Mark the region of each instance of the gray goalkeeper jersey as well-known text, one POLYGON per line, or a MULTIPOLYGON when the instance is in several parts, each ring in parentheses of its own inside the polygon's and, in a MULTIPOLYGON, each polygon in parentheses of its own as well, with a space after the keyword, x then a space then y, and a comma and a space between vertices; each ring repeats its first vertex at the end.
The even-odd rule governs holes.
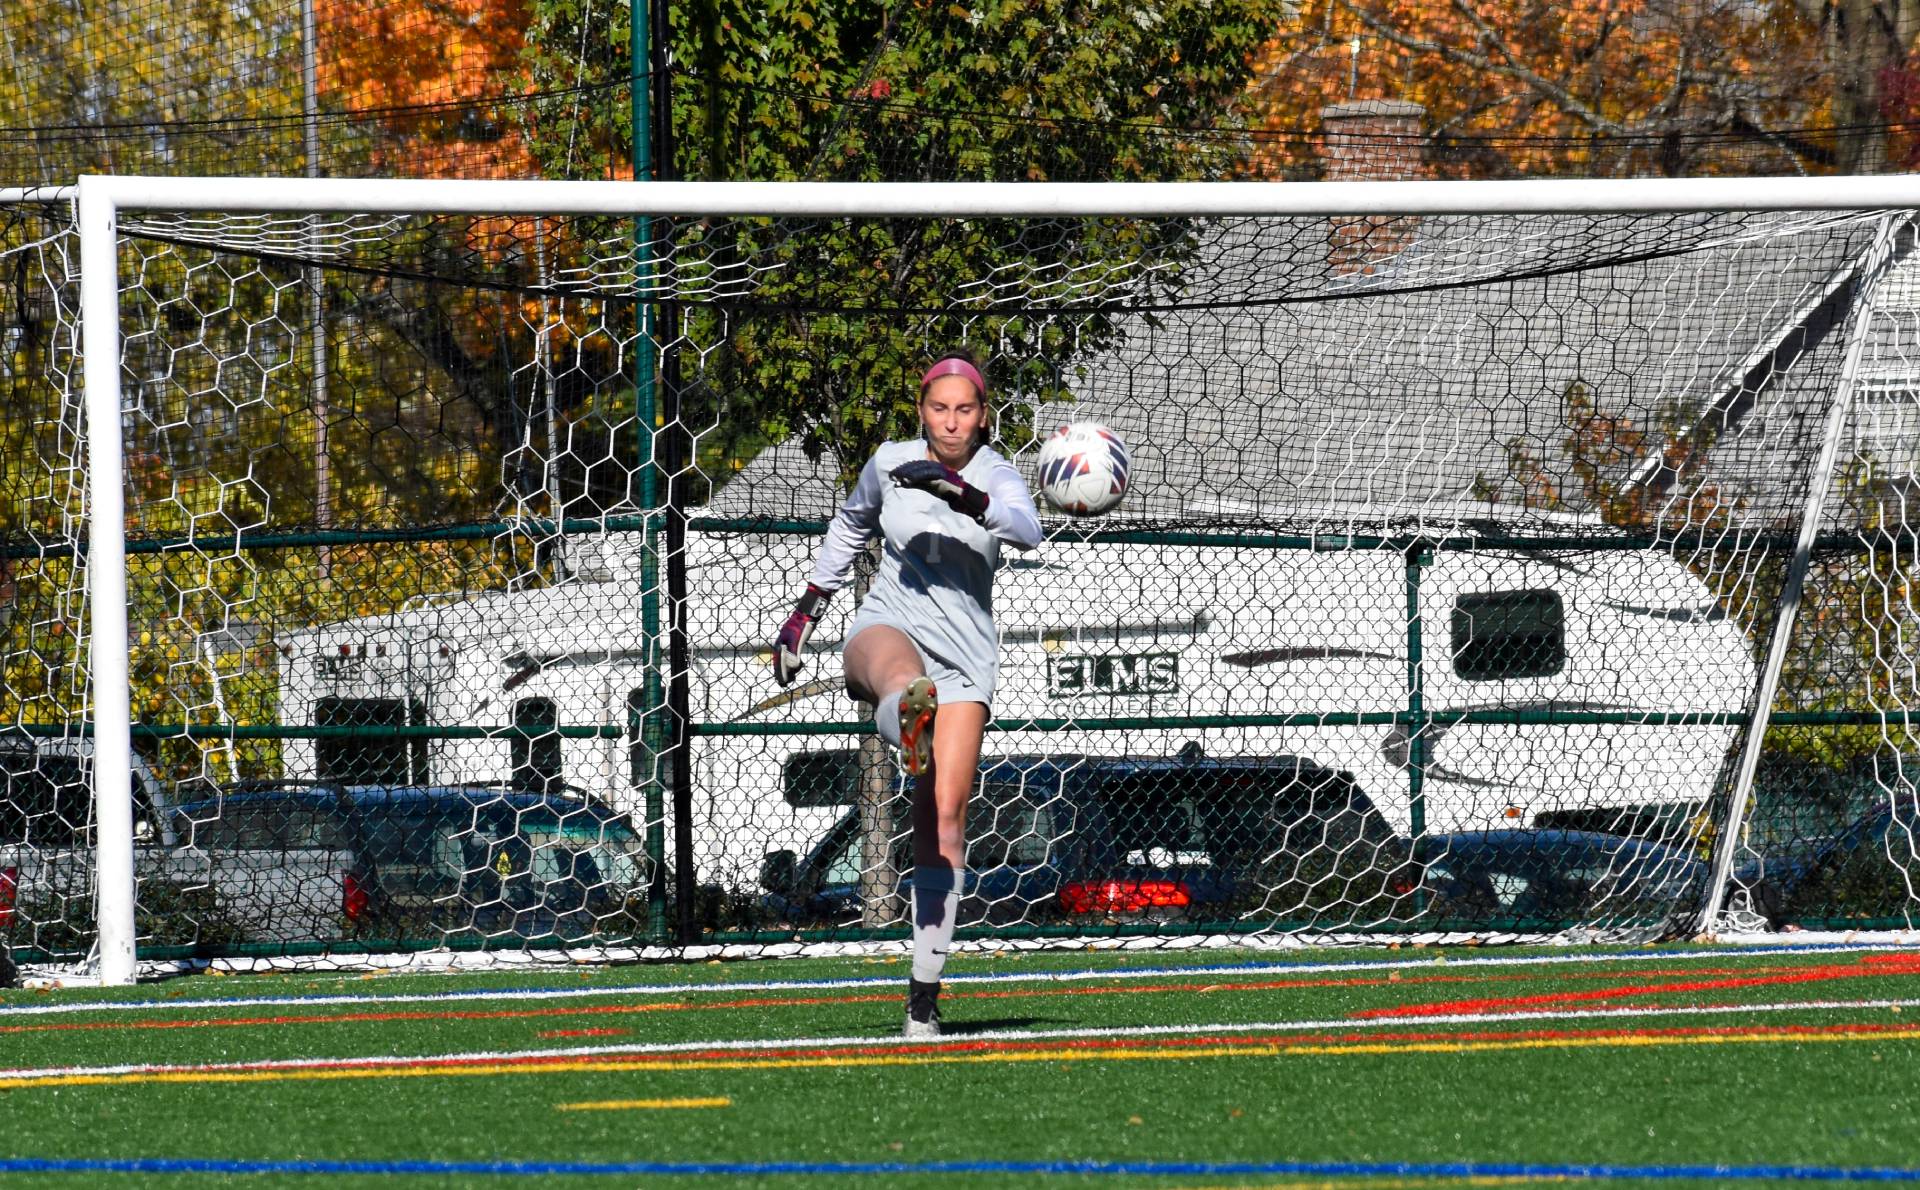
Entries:
POLYGON ((998 640, 992 617, 992 588, 1002 541, 1024 551, 1039 545, 1042 531, 1028 485, 1008 459, 983 446, 959 474, 990 497, 984 525, 954 510, 932 493, 896 486, 889 474, 903 463, 928 457, 926 442, 916 439, 883 444, 863 469, 852 493, 829 525, 811 581, 823 590, 836 591, 846 583, 857 554, 876 535, 885 541, 882 563, 851 630, 882 622, 900 629, 924 652, 968 676, 984 697, 990 697, 997 676, 998 640))

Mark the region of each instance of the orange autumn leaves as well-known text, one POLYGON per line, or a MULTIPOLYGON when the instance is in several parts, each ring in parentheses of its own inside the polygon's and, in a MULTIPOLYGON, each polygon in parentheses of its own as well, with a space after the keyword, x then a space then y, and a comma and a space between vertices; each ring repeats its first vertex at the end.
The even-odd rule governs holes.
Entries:
MULTIPOLYGON (((1400 0, 1303 0, 1254 57, 1254 80, 1241 102, 1258 138, 1248 172, 1267 177, 1312 176, 1320 108, 1350 98, 1408 99, 1426 108, 1429 128, 1452 145, 1433 162, 1441 177, 1569 173, 1590 175, 1832 172, 1881 160, 1847 141, 1800 134, 1864 119, 1903 120, 1920 104, 1907 47, 1879 41, 1848 23, 1873 27, 1880 8, 1912 6, 1905 0, 1400 0), (1851 77, 1871 79, 1865 116, 1851 77)), ((481 177, 538 175, 514 104, 534 89, 525 58, 534 0, 317 0, 323 108, 331 112, 383 112, 388 135, 370 139, 362 153, 372 173, 481 177)), ((1890 159, 1904 163, 1913 153, 1897 129, 1890 159)))
MULTIPOLYGON (((1750 164, 1756 152, 1775 154, 1779 172, 1794 172, 1794 146, 1768 142, 1767 130, 1818 125, 1829 115, 1821 26, 1791 0, 1715 3, 1699 0, 1388 0, 1305 0, 1296 16, 1259 54, 1246 102, 1253 127, 1274 132, 1312 131, 1325 104, 1351 99, 1406 99, 1426 108, 1428 127, 1444 136, 1469 138, 1461 151, 1437 163, 1443 176, 1497 176, 1554 173, 1724 173, 1735 152, 1750 164)), ((1310 144, 1292 136, 1262 140, 1252 171, 1267 176, 1298 175, 1312 154, 1310 144)))
POLYGON ((528 89, 521 58, 529 16, 529 0, 450 0, 397 4, 379 0, 316 0, 315 15, 319 44, 319 88, 325 112, 385 112, 388 135, 371 142, 365 151, 372 172, 434 177, 535 177, 532 157, 511 111, 475 101, 518 98, 528 89))

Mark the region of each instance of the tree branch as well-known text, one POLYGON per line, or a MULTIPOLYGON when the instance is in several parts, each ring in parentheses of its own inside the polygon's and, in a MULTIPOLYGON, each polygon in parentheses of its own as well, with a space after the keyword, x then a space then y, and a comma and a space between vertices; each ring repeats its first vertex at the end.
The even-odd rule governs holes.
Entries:
POLYGON ((1382 39, 1411 51, 1436 55, 1450 62, 1521 83, 1536 94, 1552 102, 1558 110, 1577 118, 1590 127, 1619 135, 1625 134, 1627 129, 1597 112, 1574 96, 1568 89, 1520 63, 1489 26, 1461 0, 1453 0, 1454 7, 1481 31, 1484 39, 1497 47, 1507 64, 1503 65, 1491 56, 1404 34, 1376 16, 1363 10, 1354 0, 1344 0, 1346 9, 1382 39))

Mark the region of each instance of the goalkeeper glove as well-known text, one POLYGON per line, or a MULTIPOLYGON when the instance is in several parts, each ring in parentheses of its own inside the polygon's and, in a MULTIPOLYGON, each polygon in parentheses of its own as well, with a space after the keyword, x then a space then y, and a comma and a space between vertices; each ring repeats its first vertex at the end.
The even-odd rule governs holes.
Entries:
POLYGON ((988 494, 964 480, 958 471, 932 460, 914 460, 901 465, 891 472, 891 478, 902 487, 924 490, 946 502, 953 510, 982 523, 989 504, 988 494))
POLYGON ((778 631, 773 648, 773 667, 775 680, 782 687, 788 686, 804 664, 804 650, 818 615, 831 598, 831 593, 809 583, 792 612, 778 631))

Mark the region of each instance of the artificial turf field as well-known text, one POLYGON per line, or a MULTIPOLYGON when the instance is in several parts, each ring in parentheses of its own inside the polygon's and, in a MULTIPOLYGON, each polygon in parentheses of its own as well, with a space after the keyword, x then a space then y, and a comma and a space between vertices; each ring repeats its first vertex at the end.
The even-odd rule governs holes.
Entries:
POLYGON ((198 976, 130 989, 0 992, 0 1182, 119 1186, 551 1183, 634 1186, 889 1186, 1420 1187, 1581 1182, 1607 1186, 1781 1185, 1807 1181, 1920 1181, 1920 952, 1856 948, 1408 949, 1338 951, 1052 951, 952 959, 943 1006, 951 1034, 932 1044, 900 1041, 904 959, 796 960, 439 975, 198 976))

